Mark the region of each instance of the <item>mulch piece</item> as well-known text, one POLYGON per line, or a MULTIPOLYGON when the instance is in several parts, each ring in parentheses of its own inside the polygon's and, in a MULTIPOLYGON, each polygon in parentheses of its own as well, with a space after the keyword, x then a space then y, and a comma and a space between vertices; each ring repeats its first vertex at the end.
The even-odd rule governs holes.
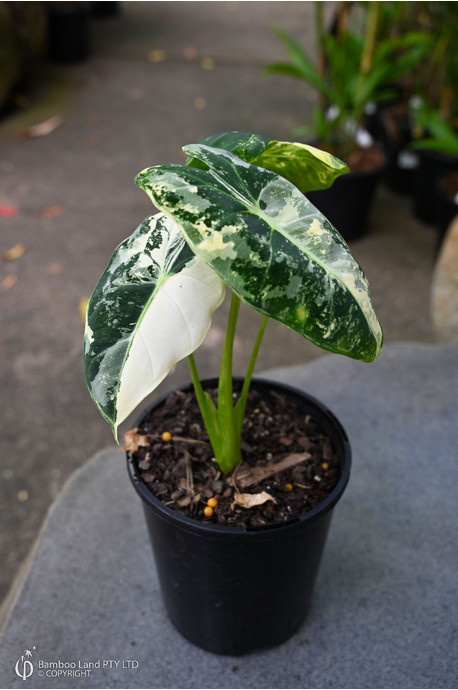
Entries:
MULTIPOLYGON (((293 402, 273 391, 269 395, 261 394, 252 387, 248 399, 244 424, 242 450, 245 463, 233 473, 224 477, 216 464, 203 423, 194 392, 177 392, 170 395, 162 406, 147 415, 137 431, 147 445, 138 447, 134 455, 142 480, 157 499, 183 515, 205 522, 234 527, 254 527, 289 521, 307 513, 318 505, 332 492, 340 477, 339 462, 330 441, 310 416, 303 414, 293 402), (237 486, 237 475, 249 467, 261 467, 273 462, 280 462, 293 453, 303 454, 306 460, 246 488, 237 486), (266 491, 273 499, 255 507, 245 508, 234 504, 236 495, 242 493, 259 494, 266 491), (204 516, 204 510, 210 498, 216 498, 218 503, 211 517, 204 516), (162 441, 162 435, 166 431, 172 435, 172 441, 162 441)), ((216 401, 217 391, 210 391, 216 401)))
POLYGON ((347 156, 345 161, 352 172, 360 172, 373 170, 383 165, 385 161, 385 157, 377 146, 375 145, 367 148, 357 147, 347 156))

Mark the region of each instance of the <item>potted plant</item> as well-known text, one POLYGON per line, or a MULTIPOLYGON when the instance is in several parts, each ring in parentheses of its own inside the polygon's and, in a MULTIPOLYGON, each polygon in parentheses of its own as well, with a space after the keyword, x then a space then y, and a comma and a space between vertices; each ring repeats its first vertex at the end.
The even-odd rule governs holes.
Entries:
POLYGON ((347 166, 325 152, 303 144, 273 141, 255 135, 233 132, 184 147, 188 164, 158 166, 142 171, 135 180, 161 211, 145 219, 136 231, 116 249, 89 302, 84 345, 84 370, 90 394, 116 435, 119 424, 152 392, 178 360, 188 356, 193 385, 155 403, 126 437, 129 473, 143 503, 167 610, 175 626, 191 641, 215 653, 240 654, 281 643, 294 633, 306 615, 333 508, 349 479, 350 447, 344 431, 334 415, 306 393, 251 379, 268 318, 275 318, 324 349, 371 363, 382 347, 382 332, 372 305, 368 282, 341 236, 303 194, 309 186, 327 187, 347 166), (218 381, 201 382, 192 353, 205 339, 213 311, 222 303, 226 285, 233 292, 218 381), (238 380, 233 376, 233 341, 241 301, 264 316, 245 377, 238 380), (328 482, 326 471, 334 475, 327 494, 314 505, 304 506, 312 489, 306 477, 317 486, 328 482), (272 430, 279 426, 279 440, 272 430))
POLYGON ((410 148, 416 151, 419 157, 419 164, 416 171, 413 198, 415 215, 425 222, 438 225, 440 232, 439 245, 451 219, 450 214, 454 215, 453 210, 454 203, 450 204, 442 184, 443 179, 458 171, 458 133, 453 127, 439 112, 418 99, 414 101, 413 116, 418 131, 420 135, 410 143, 410 148))
POLYGON ((419 32, 409 32, 402 36, 380 38, 378 33, 383 3, 377 2, 367 3, 367 11, 364 17, 364 31, 349 28, 348 3, 341 3, 340 12, 333 32, 327 33, 323 27, 323 3, 316 2, 318 56, 315 63, 296 41, 281 28, 276 31, 278 37, 283 43, 290 57, 290 63, 273 63, 264 70, 268 73, 281 74, 303 80, 316 90, 320 98, 313 112, 313 125, 294 130, 296 134, 312 135, 317 146, 330 152, 346 162, 350 169, 350 175, 340 178, 326 191, 313 192, 310 198, 331 221, 339 225, 339 230, 346 239, 354 239, 363 234, 375 191, 386 164, 386 155, 380 141, 375 141, 368 131, 367 122, 369 113, 377 105, 390 102, 398 93, 400 79, 423 59, 429 47, 429 38, 419 32))
POLYGON ((409 163, 414 155, 415 165, 406 176, 409 180, 409 190, 413 195, 413 203, 415 215, 426 223, 436 223, 436 198, 435 189, 438 178, 455 168, 456 158, 456 133, 457 103, 456 96, 457 70, 456 53, 458 48, 457 31, 458 11, 455 3, 425 3, 420 14, 412 3, 398 3, 398 5, 412 5, 405 13, 410 16, 409 21, 413 20, 420 26, 428 47, 427 56, 411 80, 409 93, 403 108, 405 135, 402 142, 401 156, 409 163))

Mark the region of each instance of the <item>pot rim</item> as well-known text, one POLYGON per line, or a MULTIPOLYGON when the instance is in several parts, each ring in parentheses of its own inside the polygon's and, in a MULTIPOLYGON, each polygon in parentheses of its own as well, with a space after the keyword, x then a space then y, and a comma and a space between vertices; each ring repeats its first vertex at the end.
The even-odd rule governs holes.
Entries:
MULTIPOLYGON (((281 382, 262 378, 253 377, 252 385, 270 386, 299 397, 303 399, 318 411, 320 417, 325 417, 338 435, 342 446, 342 464, 340 477, 332 492, 316 507, 303 515, 284 522, 261 526, 251 527, 240 527, 220 525, 202 522, 179 513, 163 503, 153 495, 141 478, 135 465, 132 452, 126 451, 128 473, 133 485, 143 502, 155 511, 158 516, 164 520, 171 522, 179 523, 184 531, 195 533, 205 533, 207 537, 222 538, 276 538, 280 533, 302 529, 305 524, 309 525, 319 519, 332 510, 342 495, 349 481, 351 465, 351 449, 347 434, 337 417, 318 399, 302 390, 281 382)), ((170 391, 159 398, 146 408, 134 424, 138 427, 149 412, 162 404, 169 395, 178 390, 186 390, 194 386, 190 383, 170 391)), ((217 377, 201 381, 202 385, 210 387, 218 383, 217 377)), ((243 377, 233 376, 233 382, 243 382, 243 377)), ((321 419, 315 419, 319 425, 323 426, 321 419)))

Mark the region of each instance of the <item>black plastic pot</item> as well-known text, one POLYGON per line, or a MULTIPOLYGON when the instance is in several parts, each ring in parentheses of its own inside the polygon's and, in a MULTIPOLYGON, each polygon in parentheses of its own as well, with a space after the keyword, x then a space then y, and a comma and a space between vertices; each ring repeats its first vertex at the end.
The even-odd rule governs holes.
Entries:
POLYGON ((90 2, 91 15, 97 18, 109 18, 118 16, 120 14, 120 10, 121 2, 117 1, 112 2, 106 1, 101 1, 97 2, 90 2))
POLYGON ((306 193, 307 197, 326 217, 337 229, 346 241, 360 238, 366 231, 368 218, 376 190, 384 170, 384 165, 371 170, 350 172, 336 179, 331 187, 327 189, 306 193))
POLYGON ((390 159, 385 175, 385 183, 388 189, 394 192, 405 195, 411 195, 414 188, 415 172, 419 164, 419 158, 417 153, 406 148, 396 152, 390 159))
POLYGON ((387 163, 383 176, 386 187, 397 194, 412 195, 415 171, 419 163, 417 152, 408 147, 413 138, 412 128, 408 114, 400 102, 401 107, 394 106, 378 110, 379 126, 376 139, 382 142, 384 149, 387 153, 387 163))
POLYGON ((51 61, 62 63, 70 63, 85 60, 90 56, 90 34, 89 19, 90 15, 89 2, 50 2, 48 6, 48 56, 51 61))
POLYGON ((458 158, 440 152, 423 149, 418 151, 419 159, 419 164, 415 173, 413 198, 414 202, 414 212, 417 218, 429 224, 435 224, 437 221, 437 183, 439 179, 454 171, 458 170, 458 158))
MULTIPOLYGON (((332 441, 341 465, 341 477, 335 489, 321 505, 300 518, 278 525, 243 529, 207 524, 180 515, 154 497, 139 477, 134 459, 128 452, 128 469, 133 484, 142 501, 164 600, 169 617, 179 632, 191 642, 204 649, 218 654, 239 655, 281 644, 294 634, 304 621, 310 605, 311 597, 334 507, 348 483, 351 461, 351 450, 345 431, 332 413, 319 402, 301 391, 269 381, 256 380, 251 384, 262 392, 277 391, 292 397, 304 414, 310 414, 332 441)), ((146 411, 137 426, 149 411, 164 403, 165 396, 146 411)), ((204 386, 216 386, 216 380, 204 382, 204 386)))

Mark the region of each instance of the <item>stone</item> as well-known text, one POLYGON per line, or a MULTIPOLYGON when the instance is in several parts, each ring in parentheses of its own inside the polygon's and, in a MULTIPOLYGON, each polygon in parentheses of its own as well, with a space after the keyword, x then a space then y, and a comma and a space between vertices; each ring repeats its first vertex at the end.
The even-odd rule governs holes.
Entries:
POLYGON ((458 215, 449 226, 441 248, 433 274, 431 294, 431 312, 433 325, 439 341, 448 341, 458 339, 458 215))

